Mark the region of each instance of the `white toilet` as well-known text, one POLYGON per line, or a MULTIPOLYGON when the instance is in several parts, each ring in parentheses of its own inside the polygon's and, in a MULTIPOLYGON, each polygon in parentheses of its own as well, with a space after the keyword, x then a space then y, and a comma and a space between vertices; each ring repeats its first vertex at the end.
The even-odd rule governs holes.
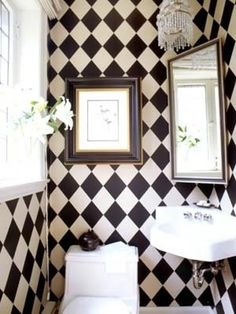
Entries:
POLYGON ((99 246, 95 251, 84 251, 78 246, 71 246, 65 257, 66 264, 65 287, 65 293, 59 311, 60 314, 139 314, 139 301, 137 275, 137 270, 138 252, 136 247, 125 245, 122 241, 104 246, 99 246))

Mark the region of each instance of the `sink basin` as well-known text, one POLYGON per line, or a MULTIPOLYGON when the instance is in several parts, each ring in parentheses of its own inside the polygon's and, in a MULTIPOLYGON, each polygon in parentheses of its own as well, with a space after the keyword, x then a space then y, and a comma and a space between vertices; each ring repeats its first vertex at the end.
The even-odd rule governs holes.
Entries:
POLYGON ((161 206, 156 209, 156 222, 152 227, 150 233, 150 243, 159 250, 180 256, 191 260, 202 261, 218 261, 229 257, 236 256, 236 217, 225 213, 217 209, 207 209, 194 206, 175 206, 171 207, 167 206, 161 206))

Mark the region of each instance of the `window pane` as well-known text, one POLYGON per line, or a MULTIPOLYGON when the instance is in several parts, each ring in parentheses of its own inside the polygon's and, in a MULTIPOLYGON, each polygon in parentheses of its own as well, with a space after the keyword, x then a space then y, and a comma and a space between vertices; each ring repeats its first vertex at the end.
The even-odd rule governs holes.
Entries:
POLYGON ((4 34, 2 34, 1 47, 1 51, 2 57, 6 60, 8 60, 9 56, 9 38, 4 34))
POLYGON ((3 32, 7 35, 9 34, 9 12, 3 4, 2 7, 2 28, 3 32))
POLYGON ((4 59, 0 58, 0 83, 5 85, 8 84, 8 64, 4 59))
POLYGON ((0 153, 1 151, 0 158, 0 163, 4 163, 4 165, 7 159, 7 150, 6 137, 0 137, 0 153))

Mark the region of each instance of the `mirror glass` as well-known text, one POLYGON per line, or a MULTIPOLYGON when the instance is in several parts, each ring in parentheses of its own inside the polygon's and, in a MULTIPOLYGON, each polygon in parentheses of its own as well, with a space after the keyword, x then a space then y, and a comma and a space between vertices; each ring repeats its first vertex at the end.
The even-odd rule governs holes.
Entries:
POLYGON ((207 43, 187 51, 168 61, 171 125, 171 143, 172 171, 172 178, 177 181, 188 182, 222 183, 227 183, 226 138, 225 115, 225 109, 223 85, 223 73, 221 47, 220 39, 216 39, 207 43))

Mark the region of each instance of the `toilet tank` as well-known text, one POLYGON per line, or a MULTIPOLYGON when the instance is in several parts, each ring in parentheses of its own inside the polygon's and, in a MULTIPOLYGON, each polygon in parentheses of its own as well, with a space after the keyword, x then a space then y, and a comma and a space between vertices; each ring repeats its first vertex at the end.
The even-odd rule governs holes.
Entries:
POLYGON ((67 253, 65 258, 66 262, 66 273, 65 292, 64 296, 67 300, 79 296, 112 297, 118 297, 122 299, 137 299, 138 282, 137 277, 137 273, 138 251, 136 247, 126 245, 121 242, 111 244, 97 247, 97 249, 93 251, 84 251, 78 246, 71 246, 67 253))

